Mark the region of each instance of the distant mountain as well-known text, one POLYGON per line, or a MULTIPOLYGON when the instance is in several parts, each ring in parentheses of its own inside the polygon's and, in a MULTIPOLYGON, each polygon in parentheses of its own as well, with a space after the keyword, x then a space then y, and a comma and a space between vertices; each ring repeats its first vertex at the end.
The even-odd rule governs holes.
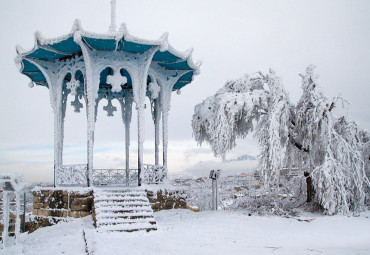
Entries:
POLYGON ((258 162, 255 157, 248 155, 243 155, 231 160, 226 160, 222 162, 214 160, 200 161, 196 164, 180 173, 185 176, 199 177, 203 177, 209 175, 210 170, 214 170, 221 169, 223 176, 233 175, 237 175, 241 173, 252 173, 258 166, 258 162))
POLYGON ((253 156, 246 154, 241 156, 240 156, 234 159, 226 160, 224 161, 225 163, 239 161, 255 160, 257 160, 257 158, 253 156))

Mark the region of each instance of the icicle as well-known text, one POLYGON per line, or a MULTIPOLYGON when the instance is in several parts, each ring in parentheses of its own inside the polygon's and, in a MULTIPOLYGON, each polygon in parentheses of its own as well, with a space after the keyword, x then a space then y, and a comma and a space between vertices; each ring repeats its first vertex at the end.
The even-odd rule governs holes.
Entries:
POLYGON ((149 84, 149 90, 151 94, 151 99, 154 100, 158 98, 160 92, 160 88, 156 81, 155 80, 153 81, 149 84))

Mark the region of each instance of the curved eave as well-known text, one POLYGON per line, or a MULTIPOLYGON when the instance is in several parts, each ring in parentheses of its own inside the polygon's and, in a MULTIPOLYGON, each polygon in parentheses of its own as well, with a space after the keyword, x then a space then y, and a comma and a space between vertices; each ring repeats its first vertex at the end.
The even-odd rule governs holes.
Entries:
POLYGON ((32 63, 30 62, 26 59, 22 59, 21 64, 21 68, 20 72, 25 75, 29 77, 33 82, 39 85, 45 86, 48 87, 46 79, 43 74, 39 69, 39 68, 32 63))
POLYGON ((183 88, 185 86, 192 82, 195 74, 193 73, 196 71, 192 70, 194 71, 190 71, 182 75, 178 80, 173 87, 173 91, 179 90, 183 88))
POLYGON ((35 43, 33 48, 29 51, 24 51, 21 47, 17 46, 16 50, 19 57, 24 58, 26 57, 44 60, 50 60, 52 61, 70 56, 77 54, 81 52, 79 45, 75 42, 73 38, 76 31, 80 30, 81 28, 79 20, 76 20, 73 25, 71 32, 65 35, 56 38, 48 39, 44 38, 39 31, 35 33, 35 43))

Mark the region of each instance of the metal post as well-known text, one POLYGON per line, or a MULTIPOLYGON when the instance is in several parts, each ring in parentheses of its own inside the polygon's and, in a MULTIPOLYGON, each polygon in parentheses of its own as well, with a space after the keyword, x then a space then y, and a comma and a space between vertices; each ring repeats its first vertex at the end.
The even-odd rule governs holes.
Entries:
POLYGON ((3 231, 2 239, 3 245, 3 249, 5 249, 6 244, 8 236, 9 220, 9 192, 4 190, 3 193, 3 231))
POLYGON ((20 230, 21 225, 20 222, 20 195, 18 191, 16 193, 16 209, 15 228, 15 232, 16 244, 18 241, 20 230))
POLYGON ((124 113, 123 119, 125 127, 125 143, 126 163, 126 185, 129 186, 130 178, 129 180, 130 173, 129 164, 130 150, 129 152, 130 146, 130 125, 132 113, 132 95, 130 95, 126 92, 125 96, 125 100, 124 107, 122 110, 124 113))
POLYGON ((145 118, 144 120, 145 115, 144 110, 144 105, 142 104, 141 106, 137 107, 137 111, 138 131, 138 186, 141 186, 142 182, 141 173, 142 175, 143 165, 143 151, 144 131, 144 124, 145 118))
POLYGON ((24 221, 23 219, 22 229, 22 233, 24 233, 26 230, 25 231, 26 227, 25 229, 26 215, 26 192, 24 192, 24 204, 23 217, 24 221))
POLYGON ((216 179, 212 179, 212 210, 217 210, 217 190, 216 192, 217 188, 217 181, 216 179))
POLYGON ((217 181, 220 176, 221 170, 211 170, 209 177, 211 180, 212 178, 212 210, 217 210, 218 208, 218 183, 217 181))
POLYGON ((217 177, 215 181, 216 189, 216 193, 215 197, 216 195, 215 202, 216 202, 215 205, 215 210, 219 209, 218 208, 218 180, 217 177))

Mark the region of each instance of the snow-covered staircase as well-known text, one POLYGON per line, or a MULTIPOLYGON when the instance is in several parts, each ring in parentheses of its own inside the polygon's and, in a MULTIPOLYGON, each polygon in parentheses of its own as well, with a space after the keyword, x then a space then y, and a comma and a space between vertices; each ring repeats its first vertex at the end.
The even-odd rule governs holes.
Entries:
POLYGON ((153 215, 153 212, 146 194, 145 190, 129 189, 94 189, 94 215, 96 227, 98 231, 124 231, 129 232, 141 230, 151 231, 152 230, 156 230, 156 222, 153 215))

